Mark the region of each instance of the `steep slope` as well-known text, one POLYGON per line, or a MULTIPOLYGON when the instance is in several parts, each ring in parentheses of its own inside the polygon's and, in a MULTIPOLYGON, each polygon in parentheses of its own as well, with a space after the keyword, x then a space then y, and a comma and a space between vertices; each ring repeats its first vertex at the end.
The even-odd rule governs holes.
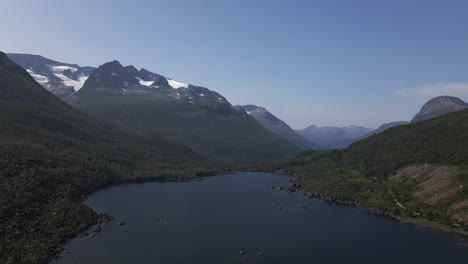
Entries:
POLYGON ((226 99, 218 93, 203 87, 182 83, 148 71, 144 69, 137 70, 134 66, 123 67, 118 61, 113 61, 104 64, 91 74, 82 88, 66 100, 73 101, 73 98, 108 96, 148 97, 170 99, 178 99, 190 101, 195 101, 228 103, 226 99))
POLYGON ((441 97, 436 97, 432 99, 425 103, 421 109, 413 118, 410 122, 417 122, 433 118, 449 113, 462 110, 468 108, 468 104, 462 100, 456 97, 446 96, 439 96, 441 97))
POLYGON ((237 106, 235 107, 245 111, 267 129, 275 134, 284 138, 295 145, 304 150, 311 149, 318 149, 322 147, 319 145, 309 141, 304 138, 292 129, 283 121, 278 118, 272 114, 265 108, 253 105, 245 105, 243 106, 237 106))
POLYGON ((332 146, 329 147, 333 148, 344 148, 355 142, 366 138, 372 135, 380 133, 388 129, 396 126, 408 124, 410 122, 406 121, 394 121, 396 122, 391 122, 383 124, 381 126, 374 130, 368 133, 358 137, 341 141, 337 143, 332 146))
POLYGON ((320 145, 325 147, 330 148, 334 146, 342 141, 352 139, 366 134, 372 131, 374 129, 357 126, 337 127, 328 126, 324 127, 320 127, 312 125, 302 130, 296 131, 305 138, 320 145))
POLYGON ((150 133, 156 133, 171 139, 188 145, 199 154, 219 162, 234 162, 278 157, 292 154, 298 152, 299 148, 267 130, 251 117, 243 111, 235 108, 223 97, 217 93, 202 87, 181 83, 143 70, 138 71, 134 66, 123 67, 117 60, 103 65, 93 72, 85 83, 82 89, 67 99, 70 104, 78 109, 120 125, 150 133), (141 75, 142 71, 146 72, 146 78, 141 75))
POLYGON ((28 71, 35 80, 45 88, 57 96, 62 99, 67 97, 81 88, 91 72, 96 69, 93 67, 81 67, 75 64, 63 63, 48 59, 38 55, 24 54, 15 54, 11 53, 6 55, 14 62, 28 71))
POLYGON ((305 152, 295 157, 261 165, 262 168, 280 169, 299 175, 298 182, 312 196, 333 201, 339 201, 360 206, 376 212, 403 218, 409 221, 417 222, 468 234, 468 169, 467 165, 468 149, 468 109, 425 121, 394 127, 357 142, 343 150, 336 149, 327 151, 305 152))
POLYGON ((189 149, 156 136, 142 136, 118 127, 81 114, 44 89, 23 69, 9 60, 5 54, 0 51, 0 263, 48 263, 51 257, 60 250, 60 245, 67 238, 75 235, 97 221, 98 216, 89 208, 79 203, 84 196, 97 189, 109 184, 136 180, 165 179, 181 180, 194 178, 207 172, 200 158, 189 149))

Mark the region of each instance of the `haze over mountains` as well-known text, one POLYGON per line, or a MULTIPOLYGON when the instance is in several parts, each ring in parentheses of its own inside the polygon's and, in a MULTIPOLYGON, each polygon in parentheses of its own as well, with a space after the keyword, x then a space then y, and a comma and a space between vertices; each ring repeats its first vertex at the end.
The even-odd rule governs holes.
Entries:
POLYGON ((336 143, 341 141, 359 137, 373 130, 374 129, 358 126, 337 127, 329 126, 323 127, 319 127, 315 125, 312 125, 302 130, 297 130, 297 132, 305 138, 313 142, 317 142, 319 144, 323 146, 329 147, 333 147, 336 143))
MULTIPOLYGON (((300 150, 328 148, 344 148, 355 142, 395 126, 407 124, 406 120, 386 123, 375 129, 358 126, 336 127, 331 126, 321 127, 312 125, 302 130, 294 130, 263 107, 251 105, 233 107, 225 97, 218 93, 203 87, 179 82, 142 68, 138 69, 131 65, 123 67, 118 61, 108 62, 99 67, 82 67, 75 64, 58 62, 38 55, 22 54, 7 54, 11 59, 27 70, 35 80, 48 90, 75 107, 81 110, 124 126, 143 131, 161 134, 168 138, 188 145, 200 154, 217 159, 233 158, 241 160, 250 158, 241 154, 245 149, 252 151, 251 157, 268 158, 291 154, 300 150), (254 146, 249 146, 252 140, 258 144, 254 146), (276 147, 270 146, 271 142, 277 142, 276 147), (225 138, 230 138, 231 142, 227 144, 225 138), (233 155, 228 153, 238 153, 233 155)), ((429 100, 416 115, 411 122, 421 121, 466 108, 468 104, 456 97, 442 96, 429 100)))
MULTIPOLYGON (((297 132, 313 142, 317 142, 326 148, 344 148, 355 142, 376 134, 380 133, 390 128, 397 126, 409 124, 409 121, 396 121, 383 124, 378 128, 374 130, 372 129, 354 126, 350 126, 342 128, 336 127, 318 127, 314 125, 308 127, 303 130, 297 130, 297 132)), ((462 110, 468 108, 468 104, 459 98, 450 96, 439 96, 432 99, 425 103, 419 112, 415 115, 411 121, 411 123, 422 121, 438 117, 450 113, 462 110)))
POLYGON ((371 211, 395 217, 410 219, 409 222, 418 222, 418 218, 435 223, 429 226, 436 227, 441 226, 467 234, 468 228, 468 172, 466 168, 468 153, 468 109, 464 109, 427 120, 393 127, 359 141, 344 149, 319 151, 307 151, 295 156, 278 161, 262 164, 261 167, 273 170, 284 170, 299 176, 297 184, 313 197, 329 201, 338 201, 366 208, 371 211))
MULTIPOLYGON (((232 162, 279 157, 285 155, 290 155, 300 151, 299 147, 266 129, 244 111, 235 108, 221 95, 206 88, 179 82, 144 69, 139 70, 132 66, 122 66, 117 60, 102 65, 90 73, 82 87, 77 86, 75 90, 62 97, 66 102, 80 110, 120 125, 146 133, 156 133, 174 141, 180 142, 187 145, 201 155, 217 161, 228 161, 232 162)), ((69 64, 62 64, 40 57, 25 55, 14 55, 12 57, 27 66, 33 65, 29 71, 34 73, 33 77, 40 81, 45 88, 59 95, 64 95, 64 91, 71 92, 71 87, 66 86, 65 80, 58 89, 49 83, 50 77, 46 82, 37 69, 54 69, 58 67, 75 67, 76 72, 80 71, 77 65, 69 64)), ((67 73, 72 71, 67 69, 67 73)))
POLYGON ((343 140, 344 141, 335 142, 332 147, 335 148, 344 148, 348 146, 354 142, 364 139, 372 135, 380 133, 388 129, 396 126, 408 124, 410 122, 406 121, 394 121, 396 122, 392 122, 383 124, 376 129, 371 131, 370 132, 360 136, 354 138, 343 140))
POLYGON ((252 105, 245 105, 243 106, 236 106, 237 108, 245 110, 248 114, 254 118, 261 124, 266 128, 272 132, 284 138, 293 143, 297 146, 304 150, 309 149, 319 149, 323 147, 315 143, 304 138, 298 134, 283 121, 276 117, 263 107, 252 105))
POLYGON ((262 160, 290 156, 289 158, 260 163, 263 170, 270 168, 286 170, 301 176, 300 183, 311 193, 381 210, 395 216, 423 217, 458 229, 468 221, 466 202, 466 172, 463 167, 466 161, 467 149, 466 144, 467 104, 458 98, 445 96, 435 98, 426 103, 415 117, 413 123, 399 122, 387 123, 376 129, 354 126, 340 128, 311 126, 298 134, 284 122, 262 107, 253 105, 233 106, 221 95, 206 88, 178 82, 147 70, 122 65, 117 61, 108 62, 90 72, 82 86, 69 86, 74 77, 81 76, 83 82, 87 69, 73 64, 58 63, 41 57, 14 55, 16 59, 31 67, 25 70, 0 52, 0 165, 2 169, 0 189, 0 236, 8 240, 0 240, 0 248, 9 258, 7 263, 46 263, 51 254, 60 250, 58 246, 66 237, 75 236, 97 221, 97 214, 78 202, 83 196, 106 185, 130 181, 195 179, 203 175, 209 175, 220 169, 211 162, 227 163, 262 160), (424 188, 440 175, 433 175, 428 180, 425 173, 433 170, 448 172, 442 175, 447 184, 438 186, 421 194, 414 188, 424 188), (326 148, 343 147, 359 140, 344 150, 309 151, 294 155, 302 150, 322 148, 314 141, 321 141, 326 148), (406 178, 408 171, 418 170, 414 180, 406 178), (404 209, 395 203, 397 198, 412 210, 404 209), (62 97, 63 101, 47 91, 44 87, 62 97), (453 166, 454 171, 440 165, 453 166), (27 252, 30 247, 35 249, 33 253, 27 252), (422 168, 417 163, 427 163, 422 168))

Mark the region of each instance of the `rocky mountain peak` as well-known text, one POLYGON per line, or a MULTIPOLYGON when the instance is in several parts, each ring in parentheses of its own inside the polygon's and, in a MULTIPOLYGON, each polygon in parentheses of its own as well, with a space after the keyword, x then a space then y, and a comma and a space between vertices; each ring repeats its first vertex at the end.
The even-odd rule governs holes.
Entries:
POLYGON ((458 111, 463 109, 468 108, 468 104, 459 98, 451 96, 440 96, 431 99, 425 103, 421 109, 414 117, 411 122, 417 122, 433 118, 452 112, 458 111))
POLYGON ((81 88, 91 72, 96 69, 93 67, 82 67, 78 65, 60 62, 49 59, 42 56, 29 54, 6 54, 9 58, 24 69, 42 86, 57 96, 63 99, 69 96, 77 91, 81 88))

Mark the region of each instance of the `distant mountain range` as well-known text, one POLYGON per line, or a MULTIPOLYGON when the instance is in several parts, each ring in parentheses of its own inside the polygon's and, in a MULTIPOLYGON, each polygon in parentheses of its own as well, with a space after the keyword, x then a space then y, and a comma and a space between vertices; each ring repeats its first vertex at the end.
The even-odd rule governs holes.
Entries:
POLYGON ((301 149, 286 139, 271 132, 258 123, 255 119, 244 112, 232 106, 225 97, 216 92, 203 87, 177 81, 142 68, 138 69, 131 65, 123 67, 118 61, 108 62, 97 68, 89 67, 81 67, 75 64, 57 62, 37 55, 19 54, 9 54, 10 58, 22 66, 44 87, 77 109, 120 125, 146 133, 156 133, 170 139, 187 145, 201 155, 217 162, 235 162, 279 157, 299 152, 301 149))
MULTIPOLYGON (((379 133, 393 127, 411 123, 407 121, 397 121, 395 122, 386 123, 374 130, 367 128, 352 126, 343 128, 335 127, 318 127, 314 125, 310 126, 303 130, 297 130, 298 133, 312 142, 317 142, 326 148, 344 148, 355 142, 379 133)), ((453 112, 459 111, 468 108, 468 104, 459 98, 448 96, 439 96, 431 99, 423 105, 422 109, 415 115, 411 121, 413 123, 430 119, 444 115, 453 112)))
POLYGON ((333 148, 344 148, 348 146, 354 142, 364 139, 375 134, 381 133, 382 132, 388 129, 396 126, 408 124, 410 122, 406 121, 398 121, 394 122, 386 123, 376 129, 371 131, 371 132, 365 134, 357 137, 337 142, 330 147, 333 148))
POLYGON ((254 105, 246 105, 242 106, 235 106, 238 108, 244 110, 248 114, 253 117, 261 124, 266 128, 272 132, 284 138, 293 143, 297 146, 304 150, 311 149, 319 149, 323 147, 300 136, 297 132, 292 129, 283 121, 278 118, 263 107, 258 106, 254 105))
MULTIPOLYGON (((300 150, 328 148, 344 148, 355 142, 395 126, 408 124, 404 121, 385 123, 375 130, 359 126, 335 127, 331 126, 321 127, 312 125, 302 130, 293 130, 284 122, 262 107, 251 105, 233 107, 221 94, 203 87, 177 81, 142 68, 138 69, 131 65, 123 67, 118 61, 107 62, 98 68, 54 61, 38 55, 22 54, 7 54, 9 58, 24 68, 42 86, 71 105, 81 110, 124 126, 148 132, 155 132, 188 145, 202 155, 218 159, 233 158, 243 160, 253 158, 269 158, 292 154, 300 150), (254 137, 258 145, 248 147, 254 137), (252 154, 245 154, 244 150, 253 148, 252 154), (226 144, 226 138, 230 138, 235 144, 226 144), (273 147, 268 143, 281 142, 273 147), (257 121, 261 126, 256 125, 251 119, 257 121), (251 135, 245 135, 249 130, 251 135), (243 115, 244 110, 247 115, 243 115)), ((468 104, 457 97, 441 96, 429 100, 410 122, 422 121, 467 108, 468 104)))
MULTIPOLYGON (((468 172, 467 168, 468 146, 468 108, 424 121, 393 127, 354 143, 347 148, 321 151, 308 151, 296 156, 261 164, 262 169, 286 171, 296 176, 295 185, 309 196, 328 201, 355 205, 373 212, 390 216, 412 222, 461 233, 466 235, 468 231, 468 172)), ((297 190, 293 185, 292 190, 297 190)))
POLYGON ((302 135, 302 136, 310 141, 329 148, 342 141, 351 139, 359 137, 372 131, 374 129, 363 127, 357 126, 337 127, 329 126, 323 127, 319 127, 315 125, 312 125, 302 130, 296 130, 298 134, 302 135))

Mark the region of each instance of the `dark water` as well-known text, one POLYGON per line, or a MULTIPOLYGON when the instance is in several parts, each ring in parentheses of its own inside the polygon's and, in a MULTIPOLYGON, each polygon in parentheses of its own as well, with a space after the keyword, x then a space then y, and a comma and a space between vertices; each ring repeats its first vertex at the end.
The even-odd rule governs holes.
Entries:
POLYGON ((57 263, 101 264, 106 263, 240 263, 239 251, 244 248, 247 253, 247 263, 442 263, 468 263, 468 249, 455 246, 460 237, 414 225, 400 223, 391 219, 366 213, 353 207, 329 204, 307 198, 301 194, 272 190, 269 185, 288 185, 288 176, 265 173, 238 173, 238 174, 208 178, 204 181, 185 183, 155 183, 122 185, 109 188, 91 195, 85 203, 97 211, 109 213, 115 216, 115 221, 126 221, 126 226, 119 226, 114 223, 105 226, 101 234, 93 238, 76 239, 69 242, 62 257, 57 263), (168 224, 156 223, 154 219, 162 215, 168 224), (308 205, 307 209, 298 208, 297 203, 308 205), (256 254, 257 250, 263 251, 262 257, 256 254), (284 209, 278 209, 278 205, 283 205, 284 209))

